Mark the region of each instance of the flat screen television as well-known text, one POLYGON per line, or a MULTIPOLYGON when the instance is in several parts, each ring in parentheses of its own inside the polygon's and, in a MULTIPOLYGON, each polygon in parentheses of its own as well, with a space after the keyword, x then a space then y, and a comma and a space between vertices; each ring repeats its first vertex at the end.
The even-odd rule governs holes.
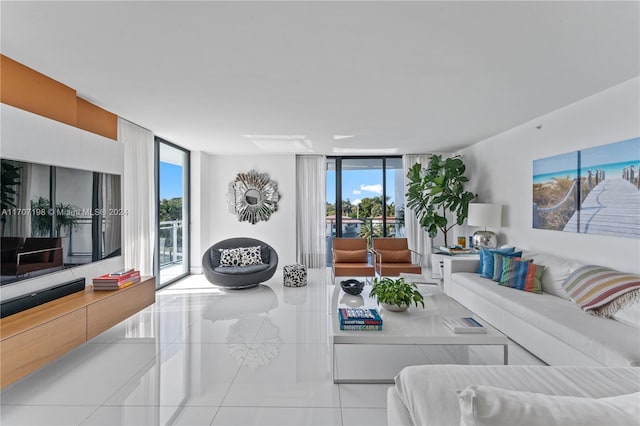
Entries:
POLYGON ((121 180, 119 175, 1 158, 0 254, 0 286, 18 281, 120 255, 121 245, 122 216, 126 213, 121 208, 121 180))

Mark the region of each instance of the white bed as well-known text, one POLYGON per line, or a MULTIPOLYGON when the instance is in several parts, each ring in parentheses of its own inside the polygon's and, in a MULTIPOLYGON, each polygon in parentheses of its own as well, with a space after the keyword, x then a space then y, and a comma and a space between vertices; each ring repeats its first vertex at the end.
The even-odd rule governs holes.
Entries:
POLYGON ((594 398, 602 398, 640 392, 640 367, 622 367, 618 368, 596 367, 501 366, 428 365, 407 367, 403 369, 395 379, 396 384, 388 390, 387 400, 388 422, 390 426, 405 425, 443 426, 460 424, 460 411, 456 392, 470 385, 485 385, 518 391, 526 391, 551 395, 561 395, 594 398))

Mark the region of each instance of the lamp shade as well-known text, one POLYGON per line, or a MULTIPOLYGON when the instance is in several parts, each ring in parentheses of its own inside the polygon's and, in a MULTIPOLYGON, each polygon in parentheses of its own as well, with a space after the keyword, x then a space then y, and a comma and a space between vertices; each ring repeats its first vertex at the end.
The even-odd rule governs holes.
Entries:
POLYGON ((472 226, 497 227, 501 227, 502 209, 502 205, 498 204, 470 203, 469 205, 467 221, 467 225, 472 226))

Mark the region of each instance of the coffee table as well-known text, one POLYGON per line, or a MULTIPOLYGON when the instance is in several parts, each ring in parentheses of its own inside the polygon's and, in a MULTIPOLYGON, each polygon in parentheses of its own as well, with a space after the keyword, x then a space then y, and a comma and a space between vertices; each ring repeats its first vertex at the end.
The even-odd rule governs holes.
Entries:
MULTIPOLYGON (((508 338, 479 318, 463 306, 445 294, 437 286, 418 285, 418 289, 424 295, 425 308, 412 306, 408 311, 398 313, 387 311, 379 306, 374 298, 368 297, 372 286, 366 285, 360 296, 348 296, 338 285, 331 289, 330 313, 331 329, 333 383, 393 383, 393 378, 339 378, 336 351, 349 345, 368 345, 374 349, 371 353, 378 351, 378 347, 384 345, 427 345, 452 347, 466 351, 468 346, 480 345, 485 346, 493 345, 502 346, 503 364, 508 364, 508 338), (340 331, 337 309, 345 307, 358 307, 377 308, 383 320, 383 329, 378 331, 340 331), (442 317, 470 317, 472 316, 487 328, 487 333, 473 334, 454 333, 442 323, 442 317)), ((425 358, 424 364, 428 363, 425 358)))

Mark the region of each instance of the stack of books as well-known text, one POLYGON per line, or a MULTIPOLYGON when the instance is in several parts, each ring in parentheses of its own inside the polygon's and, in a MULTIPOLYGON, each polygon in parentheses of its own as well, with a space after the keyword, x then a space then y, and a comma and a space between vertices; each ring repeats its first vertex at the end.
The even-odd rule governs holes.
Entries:
POLYGON ((354 330, 359 331, 382 330, 383 322, 377 310, 373 308, 341 308, 337 311, 339 312, 340 330, 354 330))
POLYGON ((470 248, 464 248, 460 246, 439 246, 438 249, 440 251, 451 255, 462 254, 470 254, 474 253, 474 250, 470 248))
POLYGON ((129 269, 107 274, 92 279, 93 286, 94 290, 118 290, 132 285, 141 281, 140 271, 129 269))
POLYGON ((455 333, 486 333, 486 328, 480 323, 472 317, 447 317, 443 319, 443 324, 453 331, 455 333))

